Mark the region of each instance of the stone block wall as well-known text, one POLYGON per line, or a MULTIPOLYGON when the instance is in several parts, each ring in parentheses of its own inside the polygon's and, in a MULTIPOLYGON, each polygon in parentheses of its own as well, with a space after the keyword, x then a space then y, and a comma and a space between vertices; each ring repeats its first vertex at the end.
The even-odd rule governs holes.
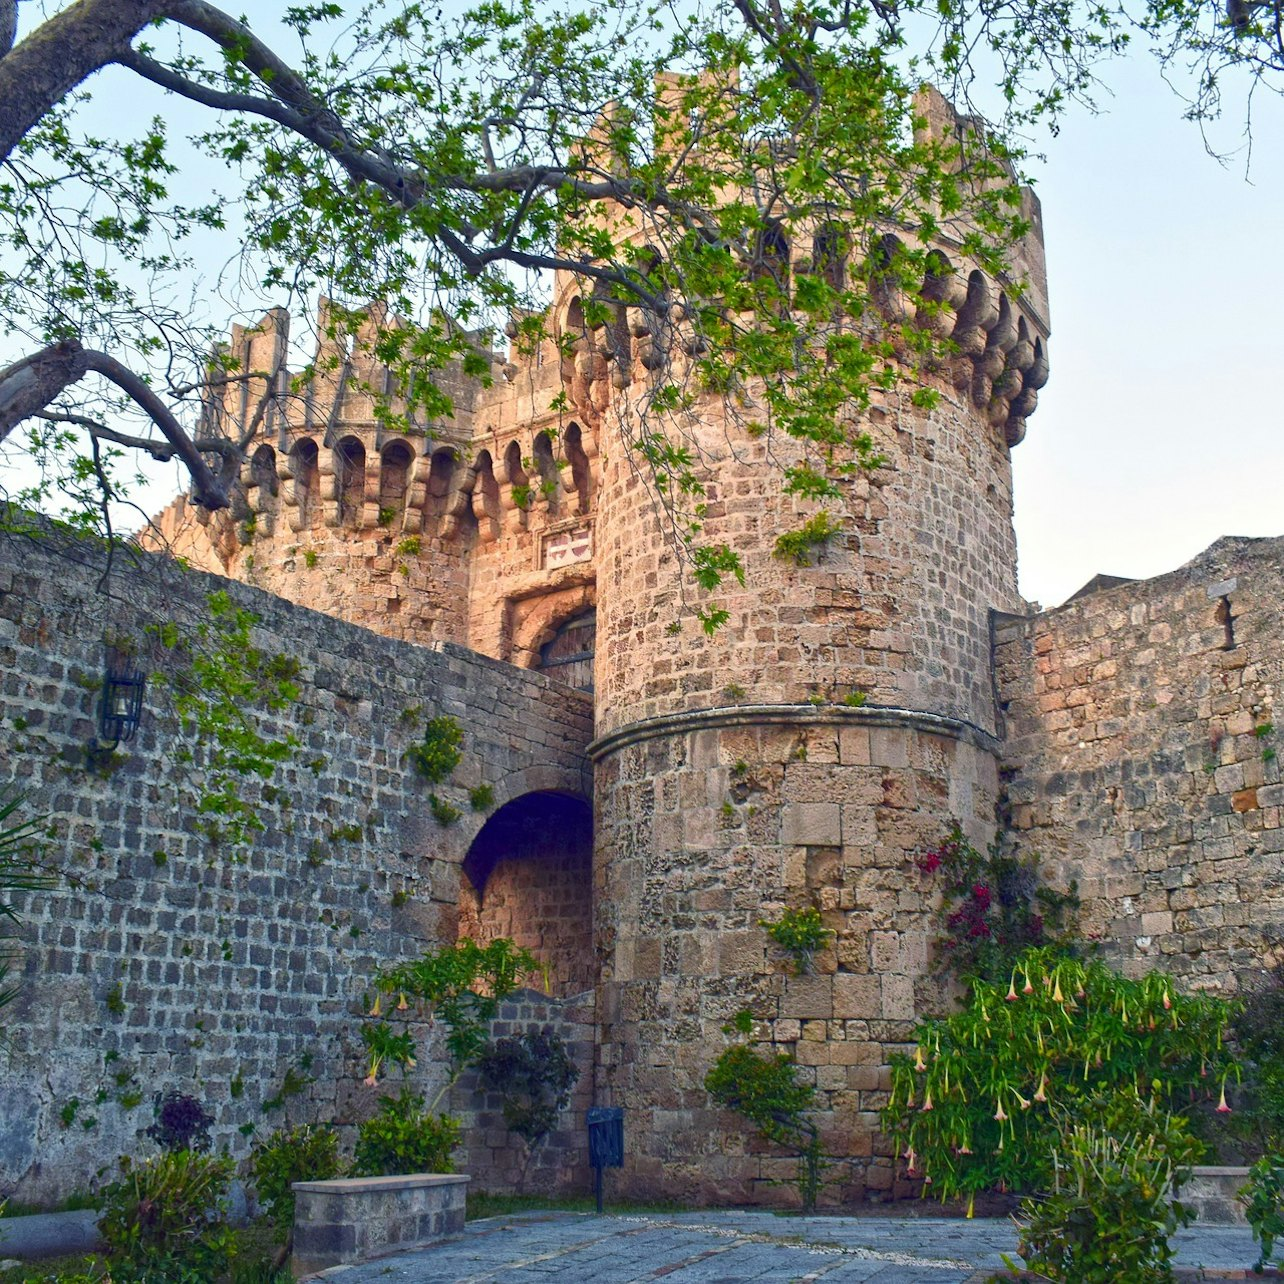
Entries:
POLYGON ((547 969, 546 982, 549 992, 560 997, 590 989, 597 983, 593 943, 592 868, 593 843, 591 809, 581 801, 544 794, 531 796, 496 813, 475 840, 465 863, 460 891, 460 934, 482 942, 505 936, 538 955, 547 969))
POLYGON ((1002 623, 997 631, 997 678, 1008 724, 1003 766, 1013 836, 1020 849, 1038 852, 1057 881, 1079 880, 1085 902, 1085 929, 1102 935, 1109 955, 1132 973, 1158 967, 1195 985, 1232 993, 1284 958, 1284 791, 1279 760, 1284 752, 1281 701, 1284 685, 1284 539, 1227 539, 1171 574, 1143 582, 1115 582, 1046 613, 1002 623))
POLYGON ((912 863, 915 854, 938 842, 954 818, 979 842, 991 838, 999 783, 992 751, 956 722, 880 711, 803 705, 660 719, 594 742, 598 796, 596 899, 602 970, 599 1001, 601 1103, 624 1107, 629 1142, 619 1184, 629 1195, 723 1202, 784 1202, 796 1164, 759 1140, 737 1115, 714 1108, 703 1079, 729 1042, 724 1026, 743 1007, 755 1013, 755 1038, 797 1058, 802 1079, 818 1088, 818 1117, 827 1153, 844 1158, 824 1199, 839 1202, 892 1190, 891 1152, 877 1135, 878 1114, 890 1085, 888 1058, 906 1047, 918 1017, 942 1009, 946 999, 927 972, 929 941, 936 931, 930 897, 912 863), (786 908, 816 907, 833 936, 809 975, 793 975, 792 960, 770 940, 765 926, 786 908))
MULTIPOLYGON (((7 536, 0 548, 0 779, 26 792, 22 815, 40 818, 48 862, 66 874, 52 890, 16 897, 24 928, 23 988, 3 1018, 13 1046, 0 1069, 0 1192, 34 1200, 61 1197, 118 1154, 139 1151, 153 1094, 169 1086, 196 1094, 216 1114, 215 1141, 244 1154, 250 1129, 263 1133, 288 1120, 354 1119, 373 1108, 375 1094, 363 1087, 358 1025, 370 976, 380 965, 456 939, 460 864, 486 817, 469 809, 468 790, 488 783, 497 807, 532 791, 560 790, 586 797, 590 702, 544 678, 448 645, 435 650, 410 646, 214 577, 182 572, 162 558, 118 554, 107 580, 98 550, 45 535, 34 541, 7 536), (270 779, 238 782, 265 827, 241 850, 210 841, 197 807, 210 776, 210 745, 180 728, 171 695, 185 668, 146 631, 169 620, 189 632, 209 620, 205 594, 218 589, 258 616, 253 645, 298 660, 300 697, 280 712, 251 711, 251 721, 268 733, 294 735, 300 743, 270 779), (86 767, 84 748, 94 734, 105 635, 132 637, 151 672, 142 728, 99 773, 86 767), (437 713, 456 717, 463 730, 463 759, 448 783, 431 787, 408 768, 405 751, 437 713), (461 811, 457 822, 443 827, 429 812, 429 788, 461 811)), ((441 1070, 436 1049, 420 1068, 428 1087, 441 1070)))
POLYGON ((708 463, 708 493, 701 540, 725 543, 741 555, 747 578, 743 587, 729 578, 707 598, 730 612, 728 622, 711 638, 690 618, 676 634, 670 628, 680 613, 681 569, 657 518, 649 492, 627 458, 607 459, 596 531, 598 566, 598 734, 644 719, 683 709, 734 704, 742 691, 754 703, 838 702, 859 690, 870 704, 944 714, 994 732, 994 700, 989 675, 989 611, 1017 607, 1009 450, 1000 433, 980 419, 964 395, 942 380, 939 406, 928 412, 911 406, 908 393, 891 394, 862 421, 885 462, 879 469, 844 483, 842 499, 829 504, 842 529, 812 552, 812 564, 801 567, 773 555, 777 535, 801 527, 812 508, 781 492, 779 442, 752 441, 730 447, 740 429, 713 399, 702 403, 700 423, 692 430, 708 463))

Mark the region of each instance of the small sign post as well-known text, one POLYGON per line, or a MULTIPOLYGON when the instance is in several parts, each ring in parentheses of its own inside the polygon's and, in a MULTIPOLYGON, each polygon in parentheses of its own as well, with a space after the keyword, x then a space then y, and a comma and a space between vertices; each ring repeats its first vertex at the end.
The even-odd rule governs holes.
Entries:
POLYGON ((603 1211, 603 1168, 608 1167, 621 1167, 623 1162, 624 1143, 623 1136, 623 1109, 615 1107, 593 1107, 588 1110, 586 1118, 589 1146, 589 1160, 595 1171, 596 1212, 601 1215, 603 1211))

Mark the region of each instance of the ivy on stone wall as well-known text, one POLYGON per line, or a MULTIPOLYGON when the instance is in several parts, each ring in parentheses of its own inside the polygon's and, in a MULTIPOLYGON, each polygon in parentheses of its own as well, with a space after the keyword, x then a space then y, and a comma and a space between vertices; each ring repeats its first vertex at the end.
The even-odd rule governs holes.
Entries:
POLYGON ((262 714, 280 714, 300 698, 298 659, 258 648, 251 639, 258 615, 236 605, 224 590, 207 594, 208 616, 187 627, 170 620, 147 628, 172 659, 171 669, 154 679, 168 682, 182 733, 190 744, 178 751, 179 761, 196 766, 200 780, 196 803, 200 829, 214 844, 225 844, 236 859, 254 834, 265 828, 254 804, 245 794, 248 781, 267 781, 300 744, 294 733, 271 735, 264 732, 262 714))

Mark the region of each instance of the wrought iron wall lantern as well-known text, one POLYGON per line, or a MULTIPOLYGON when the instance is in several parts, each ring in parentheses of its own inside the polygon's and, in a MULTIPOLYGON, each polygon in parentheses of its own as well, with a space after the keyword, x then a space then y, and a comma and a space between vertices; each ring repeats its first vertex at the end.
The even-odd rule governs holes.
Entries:
POLYGON ((146 675, 132 663, 130 657, 109 647, 99 709, 99 739, 95 741, 96 747, 114 750, 119 743, 129 741, 137 731, 141 718, 143 697, 146 683, 146 675))

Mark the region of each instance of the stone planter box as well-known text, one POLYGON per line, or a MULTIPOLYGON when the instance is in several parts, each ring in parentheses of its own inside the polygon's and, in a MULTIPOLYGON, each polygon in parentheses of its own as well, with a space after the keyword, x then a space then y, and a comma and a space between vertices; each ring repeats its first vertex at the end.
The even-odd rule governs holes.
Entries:
POLYGON ((1237 1192, 1248 1180, 1249 1168, 1233 1166, 1195 1166, 1189 1181, 1182 1186, 1178 1194, 1179 1201, 1196 1212, 1198 1224, 1247 1224, 1244 1208, 1237 1200, 1237 1192))
POLYGON ((369 1177, 293 1183, 296 1198, 292 1268, 296 1278, 335 1266, 428 1243, 462 1231, 465 1219, 465 1197, 469 1176, 456 1174, 414 1174, 402 1176, 369 1177))

